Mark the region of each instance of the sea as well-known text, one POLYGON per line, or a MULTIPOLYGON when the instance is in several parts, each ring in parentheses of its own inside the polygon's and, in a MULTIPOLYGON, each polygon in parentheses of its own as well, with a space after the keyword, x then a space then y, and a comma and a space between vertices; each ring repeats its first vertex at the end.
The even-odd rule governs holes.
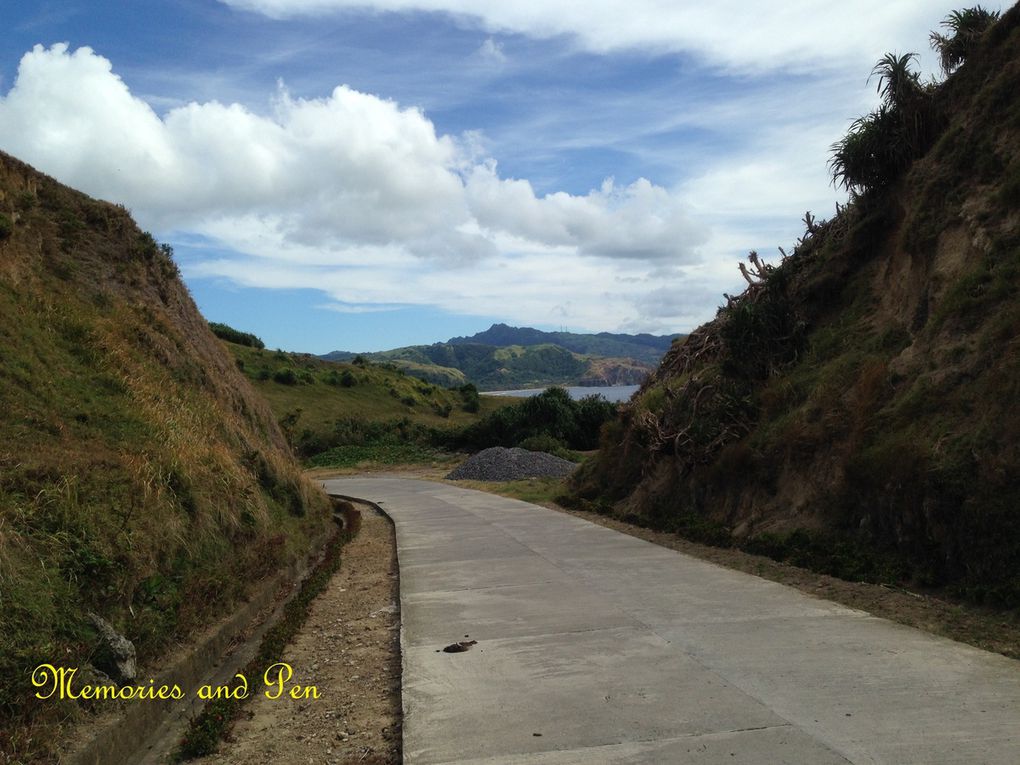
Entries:
MULTIPOLYGON (((639 389, 639 385, 626 385, 624 386, 599 386, 595 387, 583 386, 563 386, 572 399, 576 400, 591 395, 599 395, 611 402, 626 402, 639 389)), ((484 391, 482 395, 521 397, 530 397, 543 392, 547 388, 531 388, 525 389, 498 391, 484 391)))

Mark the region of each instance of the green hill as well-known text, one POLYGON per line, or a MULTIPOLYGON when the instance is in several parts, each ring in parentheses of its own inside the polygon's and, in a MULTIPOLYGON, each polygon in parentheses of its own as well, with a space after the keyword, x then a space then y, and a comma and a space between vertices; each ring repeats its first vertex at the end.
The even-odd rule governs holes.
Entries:
POLYGON ((42 756, 55 740, 50 726, 74 713, 73 704, 32 699, 31 670, 42 662, 84 667, 96 650, 98 636, 86 617, 89 610, 100 614, 134 642, 142 666, 225 611, 255 583, 307 550, 310 539, 329 527, 327 498, 302 476, 267 405, 255 393, 198 312, 168 251, 138 229, 124 209, 83 196, 0 152, 0 532, 0 749, 18 761, 42 756))
MULTIPOLYGON (((390 363, 412 375, 443 386, 457 385, 470 381, 483 390, 543 387, 553 385, 617 385, 640 384, 671 345, 672 338, 647 335, 614 335, 607 333, 588 335, 510 327, 504 324, 494 324, 490 329, 468 338, 456 337, 445 343, 407 347, 359 355, 373 361, 390 363)), ((336 351, 322 357, 333 361, 349 361, 359 354, 336 351)))
POLYGON ((555 345, 578 354, 608 358, 627 358, 653 365, 657 364, 678 335, 657 336, 648 334, 616 334, 605 332, 594 334, 587 334, 564 332, 548 332, 526 327, 520 328, 498 323, 492 325, 489 329, 469 337, 453 337, 447 343, 451 345, 477 344, 501 347, 514 346, 555 345))
POLYGON ((266 350, 255 345, 224 342, 238 367, 269 404, 298 454, 308 460, 338 445, 359 445, 359 441, 376 440, 383 434, 379 428, 389 428, 403 443, 412 440, 412 431, 430 429, 449 431, 475 422, 481 417, 509 403, 497 397, 479 397, 473 388, 452 389, 424 381, 389 364, 372 363, 362 359, 349 363, 328 361, 312 355, 266 350), (374 428, 371 438, 359 438, 359 434, 349 432, 354 429, 374 428))
POLYGON ((1020 606, 1020 363, 1020 92, 1020 10, 1015 6, 989 32, 960 32, 950 41, 967 61, 941 85, 927 85, 912 73, 910 57, 885 57, 875 69, 885 99, 882 109, 856 122, 846 139, 834 145, 834 178, 853 191, 852 201, 828 222, 805 217, 807 231, 790 256, 774 269, 751 257, 748 290, 670 351, 619 420, 604 430, 601 449, 575 485, 572 502, 714 543, 732 544, 856 580, 901 581, 948 587, 958 594, 1003 605, 1020 606))

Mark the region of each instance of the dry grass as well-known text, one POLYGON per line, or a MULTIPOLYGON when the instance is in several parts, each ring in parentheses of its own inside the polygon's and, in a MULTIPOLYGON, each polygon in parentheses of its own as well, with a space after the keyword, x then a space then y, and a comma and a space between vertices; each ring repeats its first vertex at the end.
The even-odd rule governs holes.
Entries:
POLYGON ((300 472, 267 405, 258 398, 197 311, 168 254, 135 227, 125 210, 77 194, 0 154, 0 210, 19 199, 18 215, 12 234, 0 244, 0 346, 0 505, 0 676, 0 751, 10 762, 47 761, 55 725, 79 715, 75 706, 34 702, 28 680, 31 668, 45 661, 77 666, 89 661, 97 638, 84 615, 90 609, 103 615, 135 642, 143 665, 244 595, 246 588, 298 553, 328 522, 328 501, 300 472))

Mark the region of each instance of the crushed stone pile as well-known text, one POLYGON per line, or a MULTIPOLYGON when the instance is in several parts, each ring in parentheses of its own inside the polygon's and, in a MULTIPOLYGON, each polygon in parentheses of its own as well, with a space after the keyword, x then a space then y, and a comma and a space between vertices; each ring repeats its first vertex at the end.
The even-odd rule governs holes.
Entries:
POLYGON ((457 480, 504 481, 543 477, 558 477, 568 475, 578 466, 574 463, 544 452, 536 452, 518 448, 492 447, 475 454, 447 475, 446 479, 457 480))

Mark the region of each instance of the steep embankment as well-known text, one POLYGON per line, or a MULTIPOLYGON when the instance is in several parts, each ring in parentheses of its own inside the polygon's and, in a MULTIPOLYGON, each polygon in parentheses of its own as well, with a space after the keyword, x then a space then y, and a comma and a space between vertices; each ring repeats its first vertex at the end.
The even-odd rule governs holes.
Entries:
POLYGON ((1020 12, 1013 7, 932 99, 938 128, 930 149, 889 187, 866 194, 827 223, 806 219, 808 230, 792 255, 775 268, 754 265, 750 288, 669 353, 618 422, 604 430, 602 447, 575 485, 574 502, 725 545, 734 540, 754 550, 855 578, 910 578, 1005 604, 1020 605, 1020 345, 1020 100, 1020 12))
POLYGON ((92 610, 105 617, 134 642, 142 663, 226 608, 245 588, 306 548, 308 540, 328 525, 326 497, 303 479, 267 406, 258 398, 195 307, 166 248, 139 230, 123 208, 87 198, 0 152, 0 568, 0 750, 28 759, 47 744, 40 727, 72 711, 56 702, 31 699, 30 671, 41 662, 83 667, 93 657, 98 638, 85 613, 92 610))

